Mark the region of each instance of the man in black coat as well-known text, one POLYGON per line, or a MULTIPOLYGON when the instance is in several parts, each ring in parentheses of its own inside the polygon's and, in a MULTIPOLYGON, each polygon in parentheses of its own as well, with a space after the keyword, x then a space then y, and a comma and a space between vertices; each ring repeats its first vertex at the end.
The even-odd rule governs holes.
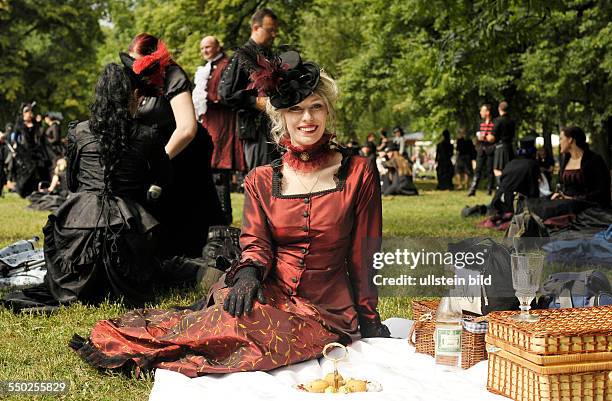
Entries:
MULTIPOLYGON (((264 8, 255 12, 251 19, 251 37, 234 56, 223 73, 218 89, 218 93, 222 102, 230 106, 237 112, 237 134, 244 144, 244 152, 248 170, 267 164, 279 156, 269 136, 270 128, 270 122, 265 112, 266 97, 263 93, 259 93, 253 86, 250 78, 251 70, 245 60, 241 60, 244 55, 258 55, 268 58, 274 56, 271 49, 278 30, 277 16, 269 9, 264 8)), ((250 65, 255 64, 252 59, 250 65)))

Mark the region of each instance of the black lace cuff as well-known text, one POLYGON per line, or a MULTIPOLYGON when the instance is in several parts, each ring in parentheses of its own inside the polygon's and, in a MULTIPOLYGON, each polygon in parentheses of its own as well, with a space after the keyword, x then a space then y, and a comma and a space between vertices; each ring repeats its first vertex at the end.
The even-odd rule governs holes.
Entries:
POLYGON ((227 271, 225 279, 225 284, 230 287, 234 285, 236 281, 236 277, 237 273, 243 269, 248 268, 254 269, 257 278, 261 283, 263 275, 263 267, 250 259, 246 259, 246 260, 239 263, 234 263, 231 268, 227 271))

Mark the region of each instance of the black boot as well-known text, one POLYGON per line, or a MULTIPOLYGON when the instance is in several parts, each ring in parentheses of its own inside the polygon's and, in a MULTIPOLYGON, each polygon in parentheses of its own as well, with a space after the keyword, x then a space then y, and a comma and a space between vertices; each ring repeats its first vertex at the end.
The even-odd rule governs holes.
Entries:
POLYGON ((198 273, 197 281, 201 288, 207 289, 218 280, 221 275, 240 259, 241 252, 239 243, 240 229, 234 227, 222 226, 210 226, 208 234, 208 241, 204 248, 202 257, 203 265, 198 273))
POLYGON ((479 178, 481 178, 477 175, 474 175, 471 185, 469 189, 468 197, 470 197, 475 196, 477 187, 479 182, 479 178))

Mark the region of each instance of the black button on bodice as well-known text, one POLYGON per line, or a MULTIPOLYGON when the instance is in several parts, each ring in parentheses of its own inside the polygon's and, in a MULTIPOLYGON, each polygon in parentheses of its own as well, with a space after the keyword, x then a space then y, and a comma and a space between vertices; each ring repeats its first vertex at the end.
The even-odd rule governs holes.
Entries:
POLYGON ((310 199, 308 198, 304 198, 303 201, 306 205, 307 204, 310 202, 310 199))
POLYGON ((306 254, 307 253, 307 249, 306 248, 302 248, 301 251, 302 254, 306 254))
POLYGON ((293 283, 297 283, 298 281, 297 277, 292 277, 291 280, 293 283))
POLYGON ((293 295, 293 290, 292 289, 288 289, 288 295, 291 295, 289 296, 293 295))
POLYGON ((309 216, 309 212, 308 211, 304 211, 303 213, 303 217, 308 217, 309 216))
POLYGON ((308 226, 304 225, 302 228, 303 231, 306 232, 308 231, 308 226))

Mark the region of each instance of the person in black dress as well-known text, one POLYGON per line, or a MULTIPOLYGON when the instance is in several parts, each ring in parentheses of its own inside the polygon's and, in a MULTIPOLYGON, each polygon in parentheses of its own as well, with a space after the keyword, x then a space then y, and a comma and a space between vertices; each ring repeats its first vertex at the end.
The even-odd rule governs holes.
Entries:
POLYGON ((5 303, 14 308, 52 306, 79 301, 86 303, 97 303, 108 297, 113 300, 123 300, 126 304, 139 306, 154 299, 153 286, 159 275, 160 263, 156 256, 159 242, 159 223, 147 209, 154 201, 151 190, 152 185, 162 188, 162 194, 170 179, 170 163, 155 129, 141 124, 132 117, 137 108, 136 88, 146 92, 147 86, 136 80, 125 67, 115 64, 108 64, 97 82, 90 120, 70 125, 68 138, 66 179, 69 189, 75 193, 55 213, 51 214, 44 228, 44 249, 47 272, 43 285, 5 296, 5 303))
POLYGON ((67 199, 70 192, 68 188, 66 176, 67 160, 63 157, 56 160, 52 178, 49 187, 45 188, 41 188, 37 191, 35 191, 26 198, 31 202, 29 208, 37 210, 55 212, 67 199))
POLYGON ((13 173, 15 180, 17 192, 23 198, 29 195, 38 188, 39 183, 43 181, 49 181, 52 162, 47 148, 46 141, 40 125, 34 117, 33 108, 33 104, 25 103, 22 107, 22 115, 15 125, 16 143, 15 147, 16 152, 13 165, 13 173))
POLYGON ((461 129, 458 134, 456 145, 457 156, 456 161, 456 170, 459 180, 460 189, 467 189, 468 181, 472 178, 474 173, 472 165, 472 161, 476 159, 476 149, 471 139, 465 137, 465 129, 461 129))
POLYGON ((45 115, 44 120, 47 127, 45 131, 45 136, 54 158, 56 159, 62 157, 65 152, 65 147, 62 141, 61 129, 60 125, 63 118, 61 113, 54 112, 50 112, 45 115))
POLYGON ((560 190, 552 195, 550 200, 540 200, 530 203, 528 208, 544 220, 554 217, 558 218, 556 223, 561 226, 567 223, 567 216, 575 215, 587 209, 597 208, 610 210, 611 197, 610 170, 601 156, 589 149, 584 131, 578 127, 572 126, 562 128, 560 134, 560 152, 563 157, 559 176, 560 190))
POLYGON ((157 215, 162 225, 163 234, 162 253, 164 257, 179 256, 199 257, 207 240, 208 227, 214 225, 221 225, 226 223, 212 178, 210 163, 212 152, 212 141, 208 133, 196 120, 191 94, 192 85, 184 70, 173 61, 163 42, 157 38, 143 32, 135 37, 129 47, 129 55, 122 53, 121 58, 124 65, 132 70, 137 76, 162 88, 155 96, 146 97, 140 101, 137 116, 144 124, 157 125, 167 154, 171 160, 173 172, 173 182, 164 192, 157 215))
POLYGON ((450 132, 446 128, 443 132, 443 140, 436 146, 436 162, 437 164, 436 169, 438 182, 437 187, 438 190, 454 190, 452 181, 454 173, 454 168, 451 160, 454 152, 454 148, 450 140, 450 132))
POLYGON ((383 195, 406 195, 410 196, 414 195, 418 195, 418 191, 413 181, 411 169, 409 163, 399 152, 399 145, 395 143, 390 143, 385 150, 386 154, 387 160, 383 165, 387 170, 387 174, 382 175, 382 191, 383 195))

